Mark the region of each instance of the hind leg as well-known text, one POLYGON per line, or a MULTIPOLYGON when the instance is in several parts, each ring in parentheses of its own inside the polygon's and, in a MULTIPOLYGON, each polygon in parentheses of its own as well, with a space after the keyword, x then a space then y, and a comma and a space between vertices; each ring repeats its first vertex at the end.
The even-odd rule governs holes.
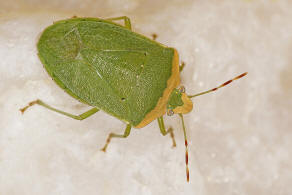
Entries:
POLYGON ((95 107, 79 115, 74 115, 67 112, 62 111, 58 109, 52 107, 42 101, 38 99, 36 100, 31 102, 25 107, 20 109, 20 110, 22 113, 23 114, 26 110, 27 109, 32 106, 37 104, 46 108, 53 111, 58 113, 69 117, 78 120, 82 120, 89 117, 99 111, 99 109, 95 107))

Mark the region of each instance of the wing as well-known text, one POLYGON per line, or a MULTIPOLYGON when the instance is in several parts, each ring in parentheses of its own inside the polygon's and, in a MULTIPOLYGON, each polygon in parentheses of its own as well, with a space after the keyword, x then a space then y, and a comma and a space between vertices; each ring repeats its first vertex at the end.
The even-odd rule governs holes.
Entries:
POLYGON ((41 60, 48 72, 58 84, 74 97, 86 103, 99 108, 120 119, 128 122, 136 126, 155 106, 167 85, 167 80, 171 74, 171 69, 173 50, 165 47, 131 31, 118 25, 103 20, 95 19, 71 19, 69 20, 61 21, 47 28, 43 33, 38 43, 39 56, 41 60))

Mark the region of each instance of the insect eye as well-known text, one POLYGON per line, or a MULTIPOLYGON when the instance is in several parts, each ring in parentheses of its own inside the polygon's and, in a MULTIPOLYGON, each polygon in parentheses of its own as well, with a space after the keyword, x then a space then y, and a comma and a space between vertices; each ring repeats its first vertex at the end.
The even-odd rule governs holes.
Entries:
POLYGON ((180 86, 178 89, 181 93, 185 93, 185 87, 184 86, 180 86))
POLYGON ((174 111, 172 109, 168 109, 170 110, 167 110, 167 115, 170 116, 174 115, 174 111))

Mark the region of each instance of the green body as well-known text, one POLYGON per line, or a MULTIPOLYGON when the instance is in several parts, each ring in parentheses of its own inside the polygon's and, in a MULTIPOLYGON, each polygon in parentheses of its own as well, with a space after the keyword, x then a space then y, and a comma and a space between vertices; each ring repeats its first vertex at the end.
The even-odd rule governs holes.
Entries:
POLYGON ((55 108, 38 99, 29 103, 28 105, 20 109, 23 114, 27 108, 37 104, 53 111, 77 120, 83 120, 102 110, 128 123, 123 134, 110 133, 102 150, 105 152, 109 143, 112 138, 126 138, 130 133, 132 126, 140 128, 157 118, 160 131, 164 136, 170 134, 173 142, 173 146, 176 146, 173 131, 171 127, 166 130, 163 119, 165 112, 169 115, 178 114, 181 118, 185 141, 186 151, 185 160, 187 181, 189 181, 188 156, 188 145, 183 115, 189 112, 193 109, 193 104, 191 98, 212 92, 248 74, 244 73, 212 89, 193 95, 186 95, 184 87, 175 88, 180 84, 179 73, 183 68, 183 63, 179 68, 178 61, 178 55, 175 49, 166 47, 152 40, 131 31, 131 23, 129 18, 124 16, 104 20, 92 18, 74 18, 57 22, 45 29, 41 36, 37 45, 40 59, 48 72, 58 85, 72 96, 86 104, 94 107, 78 116, 55 108), (124 20, 125 26, 110 22, 119 20, 124 20))
POLYGON ((37 46, 38 48, 39 56, 47 71, 57 84, 72 96, 82 102, 102 110, 134 126, 138 125, 150 111, 154 109, 167 86, 167 82, 171 75, 174 49, 166 47, 158 43, 143 36, 133 32, 125 27, 109 21, 95 18, 75 18, 57 22, 45 29, 40 38, 37 46))

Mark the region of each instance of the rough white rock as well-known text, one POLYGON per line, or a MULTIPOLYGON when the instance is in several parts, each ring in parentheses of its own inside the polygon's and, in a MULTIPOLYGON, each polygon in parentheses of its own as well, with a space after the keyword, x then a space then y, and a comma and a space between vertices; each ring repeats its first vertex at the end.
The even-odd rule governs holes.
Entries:
POLYGON ((23 194, 62 194, 67 195, 84 194, 88 195, 107 194, 176 195, 180 194, 213 195, 243 195, 247 194, 282 195, 292 194, 291 182, 292 178, 292 119, 292 59, 291 55, 292 43, 292 2, 287 0, 244 1, 212 0, 199 1, 183 0, 141 1, 137 0, 117 1, 72 0, 61 3, 57 0, 49 1, 0 1, 0 183, 0 194, 6 195, 23 194), (248 71, 248 76, 215 93, 196 98, 193 112, 185 116, 189 143, 190 183, 186 183, 184 159, 184 142, 179 117, 166 117, 167 126, 172 125, 175 129, 177 148, 171 149, 171 138, 161 136, 156 121, 141 130, 133 130, 130 136, 124 140, 114 139, 111 143, 106 154, 99 150, 104 144, 109 132, 122 132, 125 126, 122 122, 101 112, 83 121, 75 121, 35 105, 23 115, 17 110, 38 97, 51 105, 69 112, 79 114, 88 108, 72 98, 56 85, 47 74, 38 58, 35 45, 42 30, 56 20, 67 18, 73 16, 110 17, 124 15, 131 17, 134 30, 149 36, 153 33, 157 33, 159 42, 178 49, 181 59, 187 63, 182 75, 182 82, 186 87, 188 93, 193 94, 213 87, 241 73, 248 71))

